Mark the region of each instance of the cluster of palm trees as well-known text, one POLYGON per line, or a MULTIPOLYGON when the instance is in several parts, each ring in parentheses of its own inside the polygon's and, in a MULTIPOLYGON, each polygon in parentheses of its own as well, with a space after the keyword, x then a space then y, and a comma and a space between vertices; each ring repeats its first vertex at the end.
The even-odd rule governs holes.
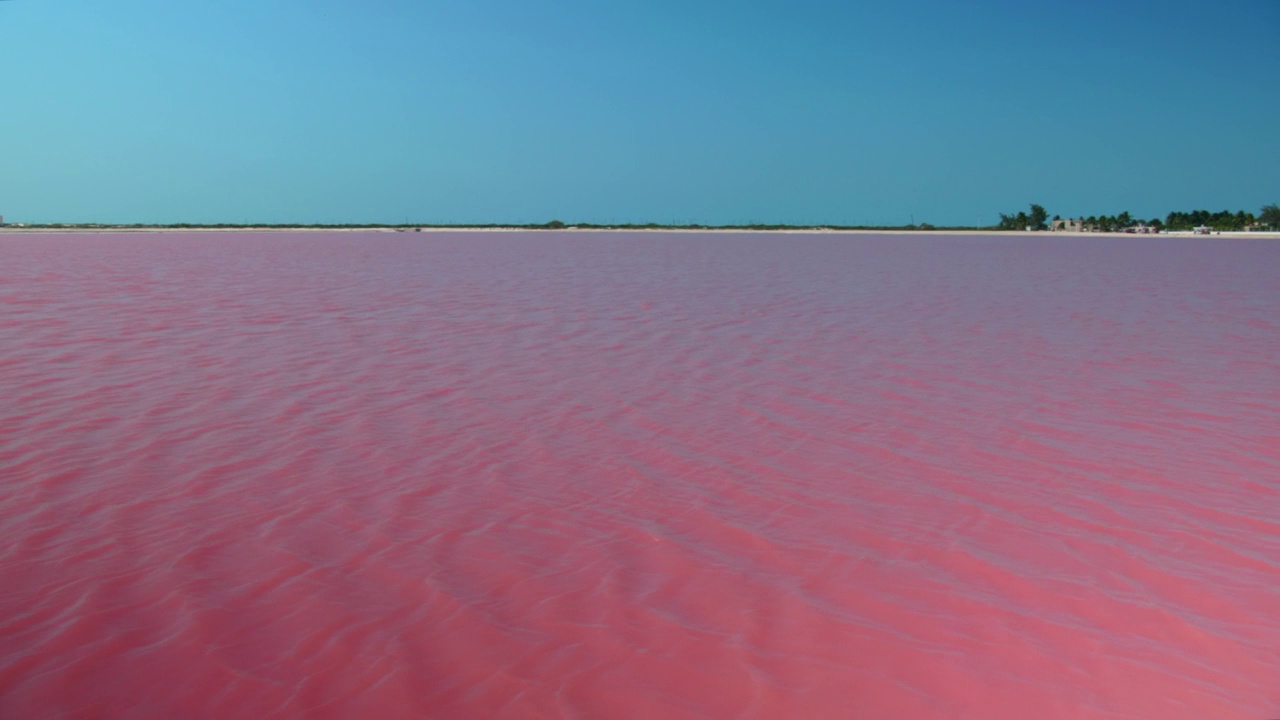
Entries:
POLYGON ((1101 232, 1120 232, 1133 227, 1141 225, 1158 229, 1162 228, 1164 224, 1160 219, 1156 218, 1145 221, 1133 217, 1129 212, 1125 211, 1116 215, 1110 216, 1104 215, 1087 217, 1082 220, 1082 225, 1086 231, 1101 232))
POLYGON ((1189 212, 1170 212, 1166 219, 1165 226, 1170 229, 1192 229, 1198 227, 1205 227, 1221 231, 1238 231, 1256 227, 1267 227, 1280 229, 1280 207, 1273 204, 1262 207, 1259 216, 1242 210, 1234 213, 1229 211, 1211 212, 1204 210, 1197 210, 1189 212))
MULTIPOLYGON (((1187 212, 1175 211, 1168 214, 1165 219, 1155 218, 1148 220, 1136 218, 1126 211, 1115 215, 1090 216, 1079 220, 1084 230, 1092 232, 1120 232, 1142 226, 1159 230, 1191 230, 1197 228, 1207 228, 1218 231, 1236 231, 1267 228, 1280 231, 1280 206, 1271 204, 1263 207, 1258 215, 1243 210, 1235 212, 1225 210, 1218 212, 1199 210, 1187 212)), ((1016 230, 1030 229, 1042 230, 1047 228, 1044 207, 1032 204, 1030 213, 1020 212, 1015 215, 1001 215, 999 229, 1016 230)), ((1062 219, 1058 216, 1054 216, 1054 222, 1062 219)))

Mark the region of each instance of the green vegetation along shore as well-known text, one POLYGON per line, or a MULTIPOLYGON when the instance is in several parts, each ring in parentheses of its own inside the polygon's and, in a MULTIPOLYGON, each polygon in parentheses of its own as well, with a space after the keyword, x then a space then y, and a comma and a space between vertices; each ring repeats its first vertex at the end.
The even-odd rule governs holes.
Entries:
POLYGON ((1210 230, 1221 232, 1280 231, 1280 205, 1265 205, 1257 215, 1244 211, 1173 211, 1163 219, 1155 218, 1144 221, 1125 212, 1112 216, 1102 215, 1063 220, 1059 215, 1051 219, 1043 206, 1033 203, 1028 211, 1000 215, 1000 222, 993 226, 943 226, 926 223, 899 225, 806 225, 751 223, 747 224, 571 223, 555 220, 544 223, 497 223, 475 224, 409 223, 398 224, 358 223, 160 223, 153 224, 81 223, 0 223, 5 229, 58 230, 384 230, 409 231, 436 230, 695 230, 718 231, 937 231, 942 232, 1029 231, 1066 230, 1080 232, 1131 232, 1138 227, 1144 232, 1210 230))
POLYGON ((1045 207, 1031 203, 1029 212, 1021 211, 1015 214, 1000 214, 1001 220, 995 230, 1058 230, 1063 229, 1087 232, 1125 232, 1135 228, 1154 231, 1193 231, 1197 229, 1234 232, 1261 231, 1280 231, 1280 206, 1273 204, 1263 206, 1258 215, 1242 210, 1233 213, 1228 210, 1217 212, 1202 210, 1169 212, 1164 219, 1154 218, 1143 221, 1126 211, 1113 216, 1101 215, 1067 219, 1055 215, 1050 223, 1045 207))

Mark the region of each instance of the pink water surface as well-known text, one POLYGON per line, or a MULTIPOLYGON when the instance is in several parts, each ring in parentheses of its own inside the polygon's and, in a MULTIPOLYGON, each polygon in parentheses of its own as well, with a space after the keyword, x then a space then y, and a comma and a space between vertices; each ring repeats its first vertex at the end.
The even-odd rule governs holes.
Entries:
POLYGON ((1259 720, 1280 715, 1280 242, 1233 240, 583 233, 0 234, 0 718, 857 718, 1259 720))

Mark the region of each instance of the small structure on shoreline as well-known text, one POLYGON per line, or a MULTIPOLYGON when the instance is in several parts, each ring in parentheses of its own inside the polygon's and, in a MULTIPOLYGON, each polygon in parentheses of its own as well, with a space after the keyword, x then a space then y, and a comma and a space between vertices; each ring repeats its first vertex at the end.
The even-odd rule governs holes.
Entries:
POLYGON ((1083 219, 1069 219, 1053 219, 1051 227, 1051 231, 1056 232, 1084 232, 1085 228, 1083 219))

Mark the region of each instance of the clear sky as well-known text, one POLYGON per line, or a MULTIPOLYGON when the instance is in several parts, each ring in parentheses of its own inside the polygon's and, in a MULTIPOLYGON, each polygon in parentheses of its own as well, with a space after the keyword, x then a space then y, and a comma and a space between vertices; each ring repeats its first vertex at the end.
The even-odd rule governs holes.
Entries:
POLYGON ((0 214, 18 222, 542 222, 546 221, 723 223, 988 224, 1035 201, 1059 215, 1132 213, 1147 218, 1175 209, 1251 210, 1280 197, 1280 0, 1009 2, 806 0, 227 0, 199 3, 164 0, 6 0, 0 3, 0 214))

